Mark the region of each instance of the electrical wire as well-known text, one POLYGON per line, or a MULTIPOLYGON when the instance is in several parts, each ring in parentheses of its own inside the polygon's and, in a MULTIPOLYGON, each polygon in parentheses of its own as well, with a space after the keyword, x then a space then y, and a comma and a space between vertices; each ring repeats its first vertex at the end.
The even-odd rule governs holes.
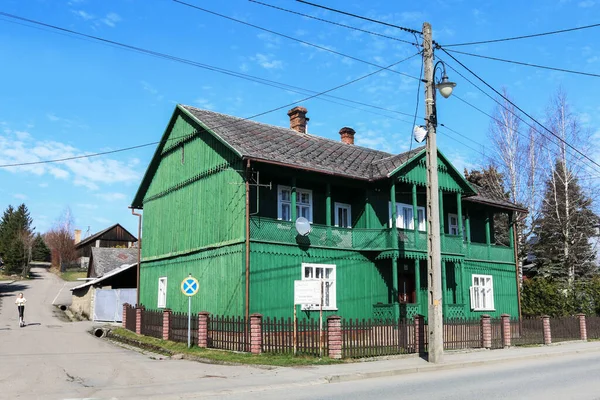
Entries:
POLYGON ((412 29, 374 19, 347 12, 332 8, 313 3, 303 0, 295 0, 298 2, 337 13, 338 13, 356 18, 379 24, 395 28, 411 33, 417 34, 421 34, 423 32, 412 29))
MULTIPOLYGON (((28 24, 8 19, 0 18, 3 21, 27 27, 51 32, 73 38, 80 39, 91 42, 97 41, 104 45, 168 60, 235 77, 268 86, 304 95, 308 93, 318 93, 317 91, 299 87, 276 81, 247 74, 175 56, 110 40, 100 37, 83 33, 38 21, 2 12, 0 12, 0 15, 9 18, 17 19, 28 23, 28 24)), ((382 116, 395 119, 408 123, 410 122, 403 119, 391 117, 387 115, 366 110, 326 99, 330 98, 401 115, 412 117, 413 114, 403 112, 354 100, 332 95, 325 95, 320 100, 326 101, 347 107, 352 108, 382 116)))
POLYGON ((323 22, 353 30, 384 38, 409 44, 418 45, 418 43, 414 43, 409 41, 386 35, 352 26, 317 17, 307 14, 291 10, 273 5, 265 3, 255 0, 249 0, 250 2, 282 11, 293 14, 312 19, 323 22))
POLYGON ((595 77, 600 77, 600 74, 597 74, 584 72, 552 67, 541 65, 510 60, 487 56, 455 50, 448 49, 447 51, 450 52, 457 53, 480 58, 509 63, 525 66, 557 71, 588 76, 595 77))
MULTIPOLYGON (((290 103, 244 118, 241 118, 234 122, 210 128, 211 130, 233 126, 242 122, 256 118, 303 102, 320 96, 336 90, 345 87, 379 73, 404 62, 420 54, 416 53, 406 58, 367 74, 329 89, 290 103)), ((45 160, 32 162, 18 163, 0 165, 0 168, 16 167, 20 166, 44 164, 50 163, 61 162, 75 159, 88 158, 107 154, 111 154, 149 146, 161 143, 155 141, 149 143, 103 152, 89 154, 85 155, 69 157, 61 159, 45 160)), ((191 135, 186 135, 166 139, 167 141, 187 138, 191 135)))
MULTIPOLYGON (((582 152, 574 146, 556 134, 546 127, 536 119, 498 91, 474 72, 457 59, 451 54, 443 48, 440 49, 445 53, 490 89, 499 96, 509 103, 526 116, 540 126, 543 130, 547 132, 564 144, 596 166, 600 168, 600 164, 582 152)), ((499 103, 496 99, 493 100, 499 103)), ((516 117, 518 115, 513 113, 516 117)))
POLYGON ((412 137, 413 139, 413 133, 412 131, 416 125, 416 121, 419 107, 420 93, 423 71, 423 63, 421 63, 420 78, 417 90, 416 103, 415 110, 412 127, 410 128, 412 129, 410 135, 410 142, 409 151, 413 150, 412 149, 413 143, 412 137))
MULTIPOLYGON (((180 0, 171 0, 174 2, 204 12, 254 28, 277 36, 283 37, 287 39, 325 51, 350 59, 379 68, 382 68, 382 66, 359 58, 336 51, 323 46, 318 45, 284 34, 253 24, 206 9, 180 0)), ((414 79, 420 79, 416 77, 402 72, 394 70, 388 70, 391 72, 405 76, 414 79)))
POLYGON ((474 45, 501 42, 517 40, 530 38, 551 35, 580 30, 597 27, 599 27, 600 23, 589 25, 579 27, 565 29, 535 34, 534 34, 498 39, 480 41, 463 43, 445 45, 442 47, 452 47, 474 45))

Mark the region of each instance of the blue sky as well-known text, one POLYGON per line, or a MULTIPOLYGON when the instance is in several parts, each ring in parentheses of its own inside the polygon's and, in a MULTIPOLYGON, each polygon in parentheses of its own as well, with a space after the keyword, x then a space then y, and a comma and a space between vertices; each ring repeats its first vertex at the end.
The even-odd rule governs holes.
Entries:
MULTIPOLYGON (((301 99, 308 96, 180 63, 118 48, 0 16, 0 165, 60 158, 111 150, 158 141, 177 102, 245 118, 301 99)), ((166 0, 3 0, 0 11, 95 36, 306 89, 324 91, 377 70, 378 68, 166 0)), ((0 169, 0 208, 26 202, 38 231, 47 231, 68 205, 72 211, 76 227, 92 233, 118 222, 135 234, 138 223, 128 208, 156 146, 72 161, 0 169)), ((321 0, 320 4, 419 30, 425 20, 432 24, 434 39, 442 45, 531 34, 598 23, 600 0, 534 1, 445 1, 415 2, 321 0)), ((338 140, 340 127, 354 127, 357 144, 396 153, 409 149, 414 118, 393 111, 414 115, 418 80, 386 70, 329 94, 383 108, 379 110, 338 99, 317 98, 302 102, 310 118, 309 132, 338 140)), ((189 3, 385 67, 417 53, 416 46, 293 15, 244 0, 211 1, 185 0, 189 3)), ((518 106, 542 120, 550 97, 562 86, 585 128, 598 133, 600 106, 597 95, 599 79, 455 55, 497 89, 506 87, 518 106)), ((557 35, 459 48, 478 54, 594 73, 600 71, 600 27, 557 35)), ((459 168, 480 166, 489 155, 489 118, 452 97, 438 102, 438 121, 469 138, 471 149, 465 147, 466 138, 440 128, 437 145, 459 168)), ((291 1, 264 0, 267 3, 404 40, 415 41, 412 34, 291 1)), ((462 78, 449 70, 450 79, 458 83, 454 93, 490 113, 495 104, 462 78)), ((393 68, 414 77, 420 74, 421 58, 417 55, 393 68)), ((287 108, 256 118, 262 122, 288 127, 287 108)), ((417 125, 423 121, 423 89, 421 85, 417 125)), ((467 73, 439 50, 436 54, 468 77, 467 73)))

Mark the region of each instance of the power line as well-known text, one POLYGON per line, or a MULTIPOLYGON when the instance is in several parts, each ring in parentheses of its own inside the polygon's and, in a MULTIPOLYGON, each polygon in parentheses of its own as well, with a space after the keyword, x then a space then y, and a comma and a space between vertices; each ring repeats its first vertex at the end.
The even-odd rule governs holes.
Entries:
POLYGON ((600 74, 596 74, 584 72, 565 69, 534 64, 504 59, 488 56, 454 50, 447 50, 447 51, 485 59, 526 66, 534 67, 544 69, 557 71, 588 76, 596 77, 600 77, 600 74))
MULTIPOLYGON (((420 54, 419 52, 411 56, 382 68, 376 71, 367 74, 329 89, 307 97, 263 112, 244 118, 242 118, 232 123, 214 127, 210 129, 215 129, 232 126, 239 123, 265 115, 320 96, 357 82, 402 63, 420 54)), ((87 158, 130 150, 158 144, 161 142, 154 142, 103 152, 89 154, 85 155, 69 157, 60 159, 47 160, 31 162, 8 164, 0 165, 0 168, 15 167, 22 166, 43 164, 67 161, 75 159, 87 158)), ((190 137, 190 135, 168 138, 167 140, 175 140, 190 137)))
POLYGON ((378 20, 373 19, 355 14, 328 7, 313 3, 303 0, 296 0, 296 1, 312 6, 334 12, 360 19, 379 24, 387 26, 396 28, 410 33, 422 34, 422 32, 416 30, 385 22, 378 20))
POLYGON ((249 1, 257 4, 275 9, 289 13, 312 19, 323 22, 342 27, 376 36, 409 44, 418 45, 418 43, 414 43, 409 41, 386 35, 371 31, 352 26, 317 17, 307 14, 287 9, 255 0, 249 0, 249 1))
POLYGON ((440 49, 445 53, 470 73, 474 76, 485 85, 510 104, 541 127, 544 130, 549 133, 567 146, 586 159, 598 167, 600 167, 600 164, 595 161, 565 140, 547 128, 533 117, 509 99, 503 95, 484 80, 478 75, 470 69, 457 59, 451 54, 443 48, 440 49))
MULTIPOLYGON (((416 120, 418 112, 419 106, 420 94, 420 90, 422 79, 420 79, 417 91, 415 110, 412 127, 413 131, 416 124, 416 120)), ((413 150, 412 149, 413 142, 412 137, 413 133, 411 129, 409 151, 413 150)), ((421 63, 420 78, 422 78, 423 70, 423 63, 421 63)))
MULTIPOLYGON (((103 44, 114 48, 118 48, 185 64, 230 76, 235 77, 268 86, 304 95, 308 93, 318 93, 317 91, 299 87, 276 81, 247 74, 175 56, 122 43, 68 29, 38 21, 2 12, 0 12, 0 15, 37 25, 38 26, 34 26, 7 19, 2 19, 6 22, 13 23, 27 27, 49 31, 56 31, 54 33, 85 40, 92 42, 97 41, 103 44)), ((412 117, 413 114, 403 112, 354 100, 332 95, 324 95, 323 97, 335 99, 401 115, 412 117)), ((390 118, 390 116, 362 109, 323 98, 322 100, 347 107, 357 109, 390 118)), ((397 118, 393 118, 401 121, 409 123, 409 121, 397 118)))
POLYGON ((585 26, 565 29, 535 34, 526 35, 490 40, 472 42, 444 45, 444 47, 452 47, 472 45, 492 43, 508 41, 524 39, 562 33, 591 28, 600 26, 600 23, 596 24, 588 25, 585 26))
MULTIPOLYGON (((382 68, 382 66, 359 58, 336 51, 323 46, 318 45, 284 34, 253 24, 206 9, 180 0, 172 0, 172 1, 180 4, 192 8, 226 19, 266 32, 306 45, 341 56, 366 64, 380 68, 382 68)), ((405 73, 394 70, 388 70, 391 72, 415 79, 420 79, 405 73)))

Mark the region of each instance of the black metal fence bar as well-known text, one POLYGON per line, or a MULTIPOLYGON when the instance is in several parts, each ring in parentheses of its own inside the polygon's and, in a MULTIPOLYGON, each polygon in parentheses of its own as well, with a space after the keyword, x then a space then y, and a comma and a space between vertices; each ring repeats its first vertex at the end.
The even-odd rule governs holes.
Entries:
POLYGON ((576 340, 580 340, 580 325, 578 317, 563 317, 559 318, 550 318, 551 336, 552 342, 558 342, 576 340))
MULTIPOLYGON (((171 315, 169 335, 170 340, 178 342, 187 343, 188 335, 188 313, 183 313, 173 312, 171 315)), ((198 343, 198 314, 192 314, 190 320, 190 326, 191 328, 190 333, 192 346, 198 343)))
POLYGON ((510 320, 511 330, 511 345, 515 346, 524 345, 529 345, 542 344, 544 343, 542 318, 538 317, 526 317, 520 320, 516 319, 510 320))
POLYGON ((503 348, 502 331, 502 322, 500 318, 490 318, 491 330, 491 349, 499 349, 503 348))
POLYGON ((136 330, 136 310, 134 306, 128 304, 125 309, 126 317, 126 323, 125 328, 130 331, 135 332, 136 330))
POLYGON ((221 316, 211 316, 208 329, 208 346, 212 348, 234 351, 247 352, 250 350, 250 322, 243 317, 221 316))
POLYGON ((465 319, 459 318, 457 319, 449 319, 444 321, 444 330, 443 334, 444 338, 444 349, 449 350, 458 349, 477 348, 481 348, 481 325, 480 320, 474 319, 465 319))
POLYGON ((415 339, 415 327, 413 321, 405 320, 398 321, 388 320, 350 320, 342 320, 342 348, 343 356, 353 358, 383 356, 388 355, 412 353, 416 352, 415 339))
POLYGON ((141 335, 149 336, 157 338, 162 339, 163 319, 163 312, 161 311, 147 310, 142 310, 141 327, 141 335))
POLYGON ((587 335, 588 339, 600 339, 600 316, 586 316, 586 321, 587 335))

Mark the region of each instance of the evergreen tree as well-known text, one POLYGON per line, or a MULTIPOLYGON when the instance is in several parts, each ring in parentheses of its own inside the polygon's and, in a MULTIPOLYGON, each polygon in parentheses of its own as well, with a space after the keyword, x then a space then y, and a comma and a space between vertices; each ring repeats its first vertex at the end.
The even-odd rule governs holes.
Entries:
POLYGON ((10 204, 4 212, 1 220, 0 221, 0 257, 2 257, 6 254, 7 250, 10 246, 12 234, 13 217, 15 210, 10 204))
POLYGON ((538 274, 549 277, 566 280, 570 287, 576 278, 591 276, 597 272, 597 266, 595 262, 595 253, 590 242, 591 238, 595 236, 599 218, 592 210, 592 200, 584 194, 576 176, 561 161, 557 161, 551 175, 546 181, 544 197, 541 212, 541 217, 534 228, 537 240, 534 246, 534 252, 536 256, 538 274))
POLYGON ((32 250, 32 260, 37 261, 43 261, 48 262, 51 258, 51 252, 40 233, 37 233, 33 239, 32 250))
POLYGON ((5 266, 7 273, 19 273, 25 270, 29 260, 29 252, 31 247, 32 237, 32 219, 26 206, 22 204, 15 210, 11 205, 6 209, 0 222, 0 250, 5 266))
MULTIPOLYGON (((499 200, 510 201, 509 194, 504 187, 504 179, 502 175, 495 166, 491 165, 486 168, 479 170, 464 171, 466 179, 475 186, 476 189, 487 197, 499 200)), ((508 218, 507 214, 501 213, 495 213, 493 221, 493 243, 508 246, 510 243, 508 218)))

